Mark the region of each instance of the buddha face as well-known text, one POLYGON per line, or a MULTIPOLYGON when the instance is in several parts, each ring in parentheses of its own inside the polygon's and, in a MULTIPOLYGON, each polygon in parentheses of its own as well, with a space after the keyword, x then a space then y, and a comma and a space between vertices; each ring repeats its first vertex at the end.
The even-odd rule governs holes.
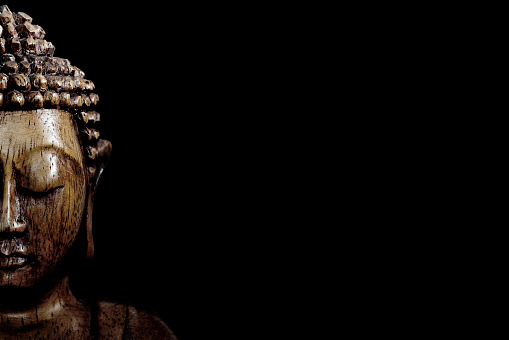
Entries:
POLYGON ((60 267, 75 242, 82 221, 87 201, 87 179, 82 148, 75 123, 67 111, 42 109, 31 111, 0 111, 0 287, 31 287, 60 267))

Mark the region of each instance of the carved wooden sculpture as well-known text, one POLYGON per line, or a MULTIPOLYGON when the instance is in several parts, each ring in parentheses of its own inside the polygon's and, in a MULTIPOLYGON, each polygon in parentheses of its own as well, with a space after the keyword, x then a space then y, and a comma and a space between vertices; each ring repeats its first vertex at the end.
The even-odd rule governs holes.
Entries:
POLYGON ((126 305, 108 302, 87 302, 77 299, 69 289, 69 268, 77 258, 92 257, 94 252, 92 232, 92 212, 95 192, 103 170, 111 152, 111 142, 100 139, 97 125, 101 116, 95 111, 99 98, 94 92, 94 83, 84 78, 84 73, 65 59, 53 57, 55 46, 44 39, 46 33, 40 26, 32 24, 32 18, 23 12, 12 13, 7 6, 0 6, 0 15, 0 203, 0 339, 176 339, 166 325, 155 316, 126 305))

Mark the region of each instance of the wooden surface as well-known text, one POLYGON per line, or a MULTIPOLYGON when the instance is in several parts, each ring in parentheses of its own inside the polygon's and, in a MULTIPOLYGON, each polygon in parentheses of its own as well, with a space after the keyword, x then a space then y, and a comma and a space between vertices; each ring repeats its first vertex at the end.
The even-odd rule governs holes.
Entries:
MULTIPOLYGON (((91 229, 91 210, 94 196, 96 171, 92 174, 80 140, 78 125, 69 112, 52 109, 26 111, 0 111, 0 166, 2 197, 0 227, 0 337, 17 339, 21 335, 32 338, 73 339, 89 339, 94 329, 100 336, 103 331, 108 333, 128 334, 133 338, 142 333, 147 336, 154 329, 154 338, 171 338, 171 332, 157 317, 139 312, 133 307, 117 305, 126 311, 127 318, 120 327, 111 323, 118 319, 114 308, 106 309, 100 313, 94 313, 94 307, 75 298, 69 287, 68 271, 73 259, 90 255, 91 234, 87 232, 91 229)), ((94 157, 101 171, 105 163, 101 161, 111 150, 110 144, 104 141, 98 145, 98 154, 94 157)))

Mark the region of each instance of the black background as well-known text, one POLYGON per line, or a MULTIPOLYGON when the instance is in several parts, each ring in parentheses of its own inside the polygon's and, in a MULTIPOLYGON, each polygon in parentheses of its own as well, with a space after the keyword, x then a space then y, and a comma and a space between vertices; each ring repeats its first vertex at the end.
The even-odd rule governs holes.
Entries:
POLYGON ((226 106, 220 97, 227 94, 221 92, 216 76, 222 72, 213 62, 215 37, 207 34, 207 25, 215 20, 206 19, 208 9, 152 1, 132 2, 78 1, 40 1, 36 3, 19 1, 1 1, 13 11, 26 13, 47 32, 45 38, 56 46, 54 56, 68 59, 85 72, 85 78, 93 81, 100 97, 101 137, 113 143, 113 154, 99 189, 94 211, 95 258, 75 282, 79 289, 90 290, 105 298, 131 302, 142 308, 155 309, 181 340, 202 338, 198 335, 215 331, 206 327, 208 319, 221 313, 216 288, 223 266, 222 262, 231 255, 222 253, 222 239, 236 236, 226 232, 233 221, 226 219, 235 191, 225 185, 224 179, 237 170, 238 164, 223 161, 235 157, 236 152, 226 146, 234 142, 225 136, 226 124, 231 122, 224 114, 226 106))

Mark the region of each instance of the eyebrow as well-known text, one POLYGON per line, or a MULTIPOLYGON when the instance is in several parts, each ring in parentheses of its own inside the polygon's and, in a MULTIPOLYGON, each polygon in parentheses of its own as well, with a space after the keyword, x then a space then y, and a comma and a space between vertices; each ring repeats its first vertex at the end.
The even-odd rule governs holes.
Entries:
POLYGON ((72 152, 68 152, 66 149, 61 147, 57 145, 41 145, 29 150, 25 150, 25 152, 21 153, 20 156, 22 156, 23 160, 31 156, 32 154, 37 153, 41 153, 41 154, 46 151, 50 151, 55 152, 62 155, 66 158, 74 162, 78 165, 79 165, 83 164, 78 159, 76 154, 72 152))

